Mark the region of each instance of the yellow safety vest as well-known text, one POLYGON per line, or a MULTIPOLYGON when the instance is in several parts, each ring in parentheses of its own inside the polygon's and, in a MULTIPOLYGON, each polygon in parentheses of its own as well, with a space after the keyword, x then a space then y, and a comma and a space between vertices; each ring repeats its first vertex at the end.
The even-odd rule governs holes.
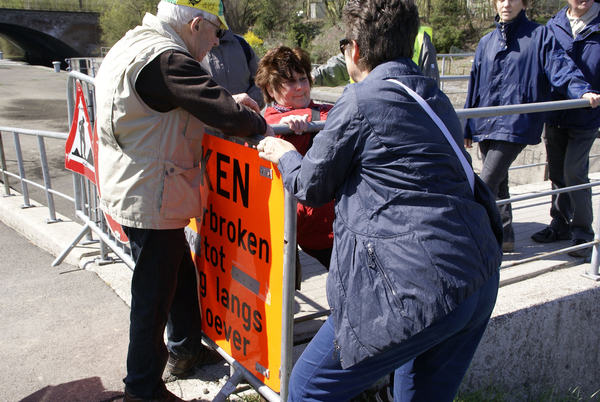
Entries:
POLYGON ((423 45, 424 35, 426 31, 429 36, 431 40, 432 38, 432 31, 431 27, 421 26, 420 26, 418 34, 415 40, 414 47, 414 51, 412 60, 418 65, 419 63, 419 58, 422 46, 423 45))

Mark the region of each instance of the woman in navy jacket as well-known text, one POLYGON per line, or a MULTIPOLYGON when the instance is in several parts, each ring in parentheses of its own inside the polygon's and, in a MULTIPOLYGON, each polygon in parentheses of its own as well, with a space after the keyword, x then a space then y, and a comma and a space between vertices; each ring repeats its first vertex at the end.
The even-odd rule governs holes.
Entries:
MULTIPOLYGON (((588 183, 589 163, 589 153, 600 128, 600 109, 583 108, 556 112, 550 114, 544 137, 547 154, 549 178, 554 189, 588 183)), ((548 29, 579 68, 594 90, 600 91, 600 4, 589 0, 568 0, 568 5, 560 11, 547 24, 548 29)), ((539 242, 546 243, 573 237, 573 245, 579 245, 593 240, 594 234, 592 227, 593 216, 591 198, 591 188, 571 192, 553 195, 550 213, 552 220, 550 226, 533 235, 532 239, 539 242)), ((591 248, 572 251, 569 255, 576 257, 590 257, 591 248)), ((559 100, 566 99, 558 92, 553 92, 553 98, 559 100)))
MULTIPOLYGON (((529 103, 549 100, 551 88, 567 98, 576 99, 584 96, 593 99, 594 105, 600 103, 600 97, 590 93, 591 88, 577 67, 545 27, 529 20, 524 13, 528 0, 496 0, 496 29, 482 38, 477 48, 472 68, 465 108, 483 107, 529 103)), ((532 113, 468 119, 464 132, 465 146, 469 148, 473 142, 478 142, 483 158, 483 165, 480 176, 498 199, 510 199, 508 184, 508 169, 525 146, 540 143, 545 115, 541 113, 532 113)), ((500 207, 504 229, 503 251, 514 250, 514 232, 512 226, 512 213, 510 203, 500 207)))
MULTIPOLYGON (((452 401, 486 327, 495 302, 498 286, 498 268, 501 262, 501 225, 493 196, 477 176, 475 192, 471 189, 466 171, 449 142, 430 116, 408 92, 389 79, 400 81, 423 97, 447 127, 454 141, 462 145, 462 128, 450 101, 431 78, 425 78, 411 58, 419 23, 418 11, 414 0, 349 0, 345 8, 346 36, 340 43, 353 84, 348 85, 329 115, 324 129, 314 139, 313 145, 304 157, 288 142, 274 138, 266 138, 257 146, 261 157, 279 165, 284 185, 298 200, 307 205, 320 206, 335 199, 334 244, 327 289, 331 315, 294 366, 289 385, 289 401, 345 401, 358 394, 389 373, 395 370, 394 397, 398 400, 452 401)), ((459 153, 467 155, 461 145, 459 153)))

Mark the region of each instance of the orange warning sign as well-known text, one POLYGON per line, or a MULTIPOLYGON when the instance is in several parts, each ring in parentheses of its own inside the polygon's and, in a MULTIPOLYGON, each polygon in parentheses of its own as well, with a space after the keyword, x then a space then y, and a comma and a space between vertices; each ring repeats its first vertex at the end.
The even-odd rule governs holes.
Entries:
POLYGON ((270 163, 260 159, 256 150, 206 134, 203 140, 201 168, 202 173, 201 188, 203 207, 202 217, 192 221, 187 232, 199 275, 199 292, 203 331, 224 350, 277 393, 280 389, 279 372, 281 361, 281 327, 283 282, 284 214, 284 191, 279 172, 270 163))

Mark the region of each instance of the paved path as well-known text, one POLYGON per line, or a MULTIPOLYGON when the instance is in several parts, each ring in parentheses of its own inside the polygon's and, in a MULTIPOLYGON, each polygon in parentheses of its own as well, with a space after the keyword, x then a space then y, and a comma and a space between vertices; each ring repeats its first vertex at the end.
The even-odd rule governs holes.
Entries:
POLYGON ((0 222, 0 309, 2 316, 0 325, 0 401, 12 401, 33 402, 41 401, 82 402, 111 401, 122 395, 128 334, 129 308, 106 283, 95 274, 67 264, 55 268, 50 266, 55 257, 34 245, 12 229, 0 222))

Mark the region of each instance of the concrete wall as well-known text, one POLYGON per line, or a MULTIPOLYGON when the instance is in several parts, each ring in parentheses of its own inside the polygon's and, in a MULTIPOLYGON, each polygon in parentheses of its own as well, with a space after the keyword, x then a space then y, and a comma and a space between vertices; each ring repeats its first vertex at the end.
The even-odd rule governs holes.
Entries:
POLYGON ((555 388, 560 396, 579 387, 581 397, 588 397, 600 389, 600 339, 598 332, 600 325, 600 283, 582 276, 590 264, 585 264, 548 273, 529 280, 502 287, 493 316, 463 384, 463 391, 483 389, 492 384, 512 396, 543 393, 555 388))

